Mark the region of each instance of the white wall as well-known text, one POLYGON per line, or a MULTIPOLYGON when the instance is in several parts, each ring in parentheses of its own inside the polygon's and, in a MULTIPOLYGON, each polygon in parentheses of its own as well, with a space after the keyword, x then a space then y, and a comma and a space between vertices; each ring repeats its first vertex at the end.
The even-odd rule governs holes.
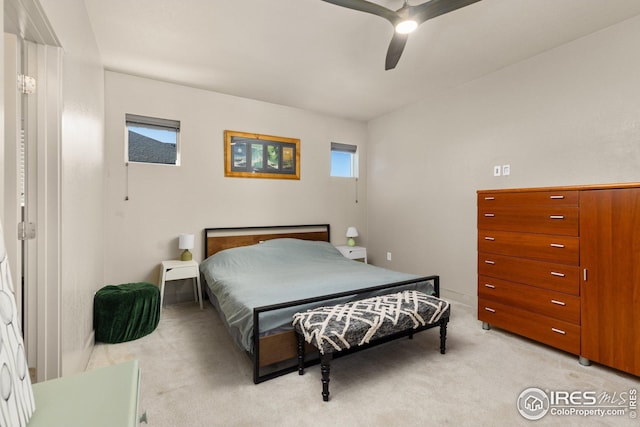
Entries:
MULTIPOLYGON (((5 160, 4 123, 5 110, 4 99, 5 96, 4 91, 4 83, 0 89, 0 165, 4 165, 5 160)), ((5 182, 4 173, 0 173, 0 223, 4 224, 5 216, 5 182)), ((0 81, 4 82, 4 41, 0 47, 0 81)), ((2 22, 4 22, 4 0, 0 0, 0 5, 2 9, 0 12, 0 18, 2 18, 2 22)))
POLYGON ((104 265, 103 234, 104 99, 104 84, 102 64, 83 0, 39 0, 64 50, 63 62, 61 145, 60 157, 61 167, 60 187, 61 191, 60 235, 61 329, 62 375, 84 370, 93 348, 93 295, 103 284, 104 265))
MULTIPOLYGON (((292 108, 106 71, 105 76, 106 106, 106 134, 105 257, 106 263, 105 284, 145 281, 157 283, 159 262, 179 256, 177 237, 182 232, 196 234, 195 259, 202 260, 203 252, 202 230, 207 227, 331 223, 333 240, 337 244, 345 243, 346 226, 353 225, 366 230, 366 186, 366 168, 361 167, 360 202, 355 204, 355 180, 330 177, 330 142, 338 142, 359 145, 363 164, 366 160, 366 124, 359 122, 332 118, 292 108), (301 180, 224 178, 223 130, 231 130, 301 139, 301 180), (128 202, 124 157, 125 113, 180 120, 181 124, 181 166, 130 164, 128 174, 128 202)), ((174 287, 166 287, 169 294, 174 287)))
POLYGON ((483 189, 640 181, 640 56, 636 54, 640 37, 640 16, 455 88, 434 95, 427 99, 369 123, 368 174, 368 237, 370 258, 379 265, 420 274, 440 273, 445 296, 476 305, 476 190, 483 189), (511 176, 493 178, 493 165, 511 164, 511 176), (386 262, 386 251, 393 252, 392 262, 386 262))

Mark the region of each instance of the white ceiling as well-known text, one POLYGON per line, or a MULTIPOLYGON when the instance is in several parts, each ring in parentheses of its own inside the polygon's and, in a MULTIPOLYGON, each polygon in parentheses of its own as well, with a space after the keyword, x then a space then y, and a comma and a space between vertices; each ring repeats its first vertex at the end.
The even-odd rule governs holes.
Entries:
MULTIPOLYGON (((147 77, 352 119, 369 120, 426 97, 431 93, 459 85, 639 14, 640 0, 484 0, 426 22, 411 36, 396 69, 384 71, 384 59, 393 28, 387 21, 376 16, 343 8, 317 0, 86 0, 86 5, 106 69, 147 77)), ((374 0, 379 4, 395 10, 402 6, 402 0, 374 0)))

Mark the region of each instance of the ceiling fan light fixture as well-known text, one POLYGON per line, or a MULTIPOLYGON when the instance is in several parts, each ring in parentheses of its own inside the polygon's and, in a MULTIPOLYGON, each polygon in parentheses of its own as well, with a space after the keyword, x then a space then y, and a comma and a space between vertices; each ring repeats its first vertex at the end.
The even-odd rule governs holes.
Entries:
POLYGON ((416 30, 417 26, 418 28, 418 24, 416 21, 409 19, 402 21, 396 25, 395 29, 397 33, 402 34, 407 34, 411 33, 416 30))
POLYGON ((403 0, 403 6, 396 10, 392 10, 370 0, 321 0, 345 8, 375 15, 388 21, 394 28, 394 33, 389 44, 385 61, 385 70, 390 70, 395 68, 400 58, 411 33, 417 29, 419 25, 431 19, 478 2, 482 0, 423 0, 423 4, 409 5, 409 0, 403 0))

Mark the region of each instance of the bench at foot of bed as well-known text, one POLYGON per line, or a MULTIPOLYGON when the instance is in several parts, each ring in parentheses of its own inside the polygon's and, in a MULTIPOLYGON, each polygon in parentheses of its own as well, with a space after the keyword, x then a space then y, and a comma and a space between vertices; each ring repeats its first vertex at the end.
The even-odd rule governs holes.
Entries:
POLYGON ((322 394, 324 402, 329 400, 329 387, 330 363, 334 354, 342 351, 401 336, 412 336, 415 332, 440 326, 440 352, 444 355, 447 328, 450 312, 450 306, 448 302, 415 290, 410 290, 332 306, 321 307, 294 314, 293 325, 297 335, 298 355, 298 371, 301 376, 304 372, 304 341, 308 342, 317 348, 321 356, 322 394))

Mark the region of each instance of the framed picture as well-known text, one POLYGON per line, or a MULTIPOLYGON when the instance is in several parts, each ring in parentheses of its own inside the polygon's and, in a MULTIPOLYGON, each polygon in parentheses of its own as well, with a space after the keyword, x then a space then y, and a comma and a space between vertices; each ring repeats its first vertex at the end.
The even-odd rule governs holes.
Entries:
POLYGON ((224 137, 225 177, 288 179, 300 180, 300 140, 298 139, 265 135, 225 130, 224 137))

